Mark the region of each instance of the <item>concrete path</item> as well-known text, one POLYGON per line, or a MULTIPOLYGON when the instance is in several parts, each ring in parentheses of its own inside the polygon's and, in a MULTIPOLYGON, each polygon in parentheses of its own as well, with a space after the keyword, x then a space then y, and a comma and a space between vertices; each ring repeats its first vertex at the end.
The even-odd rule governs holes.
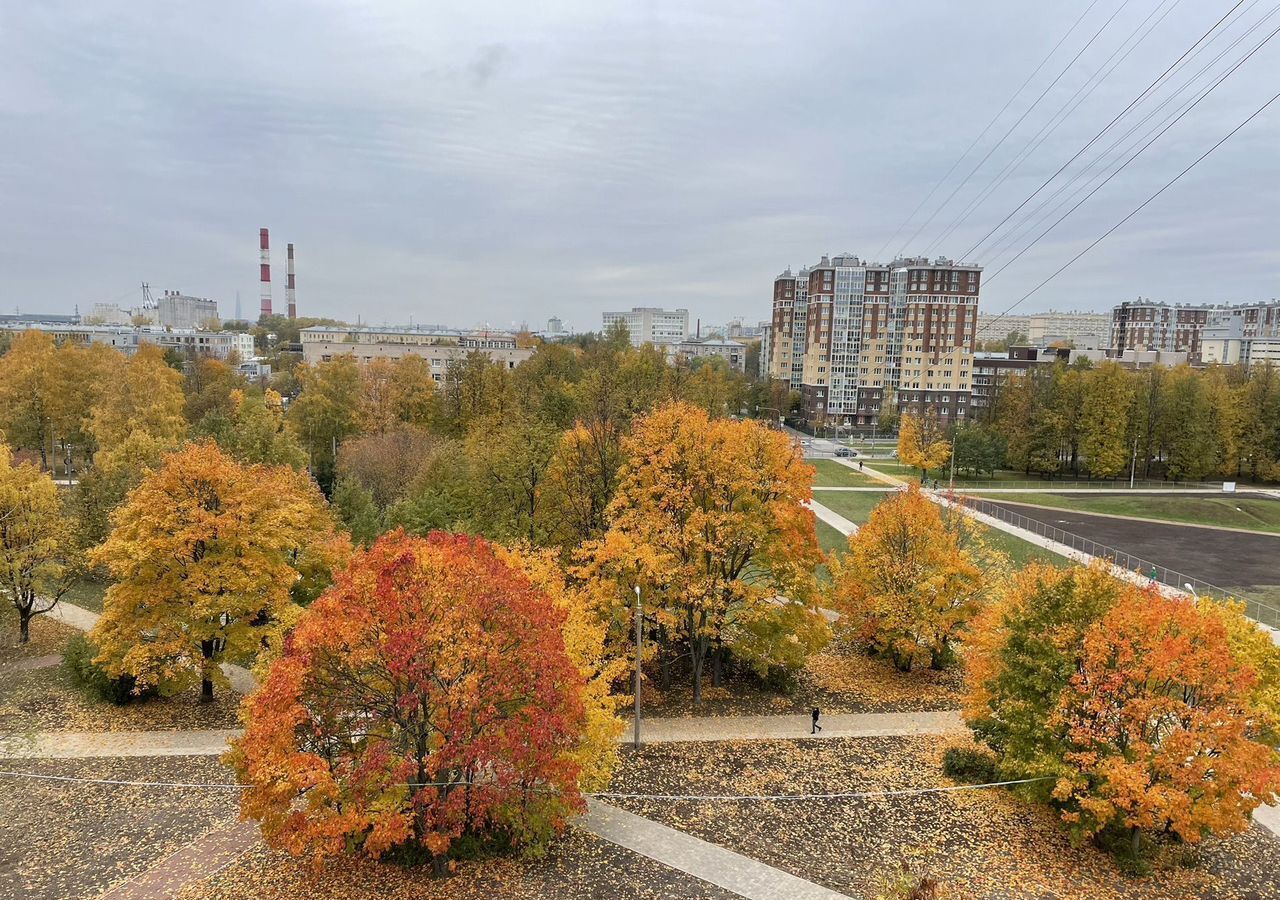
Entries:
MULTIPOLYGON (((819 721, 823 730, 816 735, 810 734, 811 720, 807 714, 766 716, 739 716, 641 719, 641 743, 767 739, 818 739, 943 734, 963 729, 963 722, 958 710, 900 713, 824 714, 819 721)), ((620 742, 629 742, 632 733, 629 721, 620 742)))
POLYGON ((257 823, 236 822, 228 825, 219 825, 190 843, 156 862, 146 871, 110 889, 100 896, 99 900, 167 900, 178 895, 185 886, 207 879, 229 865, 258 844, 260 838, 257 823))
POLYGON ((0 734, 0 758, 70 759, 104 757, 196 756, 220 755, 228 750, 228 740, 241 732, 237 729, 205 729, 201 730, 124 731, 114 732, 41 732, 29 734, 0 734))
POLYGON ((41 656, 22 659, 0 665, 0 674, 6 674, 43 668, 59 665, 62 660, 62 656, 55 654, 41 656))
MULTIPOLYGON (((809 715, 739 716, 684 718, 642 718, 641 739, 645 743, 765 739, 796 739, 889 736, 944 733, 963 728, 959 711, 936 711, 928 712, 844 714, 824 715, 821 720, 823 731, 811 736, 809 715)), ((56 758, 63 759, 108 757, 183 756, 217 756, 228 750, 228 740, 242 733, 237 729, 205 729, 184 731, 54 732, 0 735, 0 758, 56 758)), ((632 732, 629 722, 618 742, 630 743, 632 732)))
POLYGON ((588 812, 576 824, 615 844, 751 900, 843 900, 846 896, 743 855, 594 799, 588 799, 588 812))
MULTIPOLYGON (((92 629, 101 616, 96 612, 62 601, 55 606, 47 615, 54 620, 86 632, 92 629)), ((256 680, 250 671, 242 666, 223 664, 220 668, 234 691, 242 695, 252 693, 258 686, 256 680)))
POLYGON ((859 468, 856 462, 843 458, 836 460, 849 468, 862 474, 890 485, 897 487, 901 487, 905 482, 895 477, 879 471, 870 466, 866 466, 859 468))
POLYGON ((833 527, 842 534, 846 536, 856 533, 859 528, 856 524, 830 509, 815 501, 809 501, 806 505, 813 511, 818 519, 833 527))

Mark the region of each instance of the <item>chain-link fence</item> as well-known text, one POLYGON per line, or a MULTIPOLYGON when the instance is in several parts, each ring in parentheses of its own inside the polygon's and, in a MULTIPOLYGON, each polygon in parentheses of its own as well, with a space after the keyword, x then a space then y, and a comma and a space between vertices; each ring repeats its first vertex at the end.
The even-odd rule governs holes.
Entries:
POLYGON ((1158 583, 1219 600, 1232 598, 1245 603, 1248 617, 1270 627, 1280 628, 1280 609, 1247 596, 1239 591, 1219 587, 1187 573, 1181 572, 1155 562, 1015 512, 985 499, 955 493, 952 499, 970 509, 1020 528, 1091 557, 1099 558, 1158 583))

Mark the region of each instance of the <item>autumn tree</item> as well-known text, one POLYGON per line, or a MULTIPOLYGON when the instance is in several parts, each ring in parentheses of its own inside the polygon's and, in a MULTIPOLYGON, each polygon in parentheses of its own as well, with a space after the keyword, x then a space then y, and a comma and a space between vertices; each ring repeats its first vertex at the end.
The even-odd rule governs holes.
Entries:
POLYGON ((516 846, 540 842, 564 827, 569 816, 582 810, 576 754, 583 740, 582 674, 566 652, 562 626, 566 614, 518 569, 500 559, 484 540, 436 533, 425 540, 394 532, 356 556, 323 597, 305 612, 259 690, 245 702, 246 733, 234 742, 230 759, 244 785, 241 814, 259 821, 269 845, 320 858, 352 850, 376 859, 389 852, 431 857, 436 874, 445 874, 449 849, 459 837, 501 834, 516 846))
POLYGON ((15 336, 7 353, 0 357, 0 429, 11 446, 39 452, 42 469, 49 469, 53 439, 52 374, 56 351, 52 338, 41 330, 30 329, 15 336))
POLYGON ((559 442, 559 432, 555 427, 528 416, 514 415, 502 419, 484 420, 471 429, 465 444, 470 487, 471 518, 477 530, 496 539, 523 539, 534 545, 540 541, 542 521, 541 501, 546 470, 559 442))
POLYGON ((1061 772, 1065 733, 1051 722, 1059 695, 1069 687, 1085 632, 1125 593, 1141 593, 1137 587, 1113 577, 1104 565, 1061 568, 1034 562, 1000 582, 992 601, 980 611, 965 635, 967 695, 964 708, 964 717, 977 736, 1001 756, 1003 771, 1012 778, 1034 777, 1061 772))
POLYGON ((620 472, 618 490, 608 510, 610 529, 593 549, 595 569, 615 581, 615 601, 626 611, 632 600, 631 587, 642 584, 654 610, 655 634, 667 662, 677 655, 689 656, 695 705, 701 702, 704 667, 714 653, 713 678, 718 679, 723 652, 736 651, 749 661, 767 662, 775 648, 740 640, 757 623, 798 611, 800 633, 820 645, 826 629, 813 606, 813 569, 819 560, 813 515, 803 504, 811 497, 812 471, 786 436, 752 421, 712 420, 705 411, 682 403, 669 403, 638 420, 622 447, 626 460, 620 472))
POLYGON ((0 596, 16 611, 19 621, 19 644, 28 642, 31 619, 53 609, 74 579, 78 556, 72 523, 64 516, 57 488, 49 476, 31 464, 13 464, 11 452, 6 445, 0 443, 0 596))
POLYGON ((598 538, 607 526, 606 511, 617 485, 617 473, 622 461, 621 438, 603 423, 596 422, 591 425, 580 423, 564 432, 549 461, 544 481, 543 509, 542 516, 550 540, 566 548, 574 548, 585 541, 598 538))
POLYGON ((1090 475, 1099 478, 1112 478, 1124 472, 1130 461, 1128 412, 1133 402, 1133 390, 1127 373, 1116 362, 1105 362, 1087 373, 1084 378, 1081 418, 1081 436, 1080 449, 1087 463, 1090 475))
POLYGON ((430 461, 443 440, 425 429, 404 423, 400 423, 383 430, 348 440, 339 449, 337 472, 340 480, 352 480, 368 491, 373 501, 379 509, 385 509, 405 495, 407 491, 430 461))
POLYGON ((926 478, 930 469, 941 467, 947 463, 950 457, 951 445, 943 436, 937 421, 936 413, 931 411, 924 419, 904 413, 900 418, 897 450, 899 458, 904 464, 921 470, 922 478, 926 478))
POLYGON ((327 488, 333 482, 338 445, 360 432, 361 370, 352 355, 340 355, 329 361, 296 367, 295 374, 301 391, 290 406, 287 419, 300 446, 306 451, 311 469, 321 484, 327 488))
POLYGON ((242 466, 211 442, 190 445, 165 457, 159 468, 146 476, 112 517, 114 528, 107 540, 91 552, 92 561, 106 568, 114 581, 105 597, 103 614, 92 634, 101 652, 99 659, 111 676, 132 675, 141 689, 153 685, 171 694, 199 681, 203 699, 211 699, 214 683, 226 683, 219 664, 246 660, 289 619, 294 589, 317 577, 341 552, 325 502, 306 476, 286 467, 242 466))
POLYGON ((286 426, 283 400, 280 394, 268 388, 264 392, 256 389, 233 390, 229 398, 229 409, 225 417, 207 418, 193 430, 193 436, 211 436, 220 447, 240 463, 273 466, 286 466, 301 470, 307 464, 307 456, 294 435, 286 426))
POLYGON ((843 615, 842 624, 872 649, 889 657, 903 672, 925 663, 939 669, 953 658, 955 641, 978 610, 986 581, 971 549, 964 547, 958 530, 959 518, 945 519, 935 504, 913 486, 879 503, 867 523, 849 537, 847 555, 835 555, 830 564, 832 578, 828 603, 843 615))
POLYGON ((1130 832, 1136 856, 1141 833, 1174 835, 1195 844, 1208 834, 1234 834, 1248 828, 1252 811, 1262 802, 1275 803, 1280 784, 1280 760, 1274 748, 1257 740, 1251 698, 1258 674, 1233 656, 1222 621, 1183 599, 1126 593, 1086 632, 1075 672, 1059 698, 1053 719, 1066 731, 1066 772, 1053 789, 1066 821, 1085 836, 1122 828, 1130 832))
POLYGON ((382 432, 406 425, 426 427, 438 416, 438 399, 435 381, 428 362, 420 356, 411 353, 399 360, 375 359, 363 365, 360 370, 361 388, 359 419, 361 430, 368 432, 382 432))
POLYGON ((100 399, 91 410, 89 426, 98 448, 93 464, 103 469, 123 471, 137 477, 147 467, 157 464, 163 455, 179 445, 186 435, 188 426, 184 411, 183 376, 165 363, 162 352, 153 345, 144 345, 132 356, 120 361, 110 373, 100 399))

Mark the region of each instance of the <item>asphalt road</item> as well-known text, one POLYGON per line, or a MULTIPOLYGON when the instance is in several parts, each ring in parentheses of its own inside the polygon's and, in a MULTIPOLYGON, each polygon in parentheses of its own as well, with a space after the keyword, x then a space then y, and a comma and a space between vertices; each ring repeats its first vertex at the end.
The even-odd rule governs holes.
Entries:
POLYGON ((1280 535, 1255 534, 1176 524, 1144 522, 998 501, 993 501, 995 505, 1112 547, 1223 588, 1243 588, 1280 584, 1280 535))

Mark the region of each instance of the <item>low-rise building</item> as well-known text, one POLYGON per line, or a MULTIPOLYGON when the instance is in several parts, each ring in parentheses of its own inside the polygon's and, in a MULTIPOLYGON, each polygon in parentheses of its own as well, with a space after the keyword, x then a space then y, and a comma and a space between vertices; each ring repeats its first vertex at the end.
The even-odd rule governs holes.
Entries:
POLYGON ((733 370, 745 373, 746 345, 738 341, 716 338, 690 339, 671 345, 667 351, 670 359, 685 359, 715 357, 723 358, 733 370))
POLYGON ((48 333, 59 344, 100 345, 108 346, 132 356, 142 344, 151 344, 167 350, 171 349, 181 353, 204 355, 226 360, 234 354, 243 360, 254 356, 254 339, 252 334, 226 331, 218 332, 193 329, 164 328, 155 326, 88 325, 52 323, 26 323, 12 324, 0 323, 0 329, 16 332, 32 329, 48 333))
POLYGON ((617 323, 622 322, 628 329, 632 346, 639 347, 647 344, 666 346, 684 341, 689 334, 689 314, 687 309, 668 310, 654 307, 636 307, 626 312, 603 312, 603 327, 606 332, 617 323))
POLYGON ((505 332, 487 331, 458 331, 404 327, 362 327, 317 325, 301 329, 300 336, 304 363, 327 362, 338 356, 351 354, 359 363, 368 363, 375 359, 397 360, 415 354, 428 360, 434 380, 443 381, 450 361, 464 359, 470 352, 481 352, 510 369, 528 359, 534 353, 534 348, 518 346, 514 335, 505 332))

